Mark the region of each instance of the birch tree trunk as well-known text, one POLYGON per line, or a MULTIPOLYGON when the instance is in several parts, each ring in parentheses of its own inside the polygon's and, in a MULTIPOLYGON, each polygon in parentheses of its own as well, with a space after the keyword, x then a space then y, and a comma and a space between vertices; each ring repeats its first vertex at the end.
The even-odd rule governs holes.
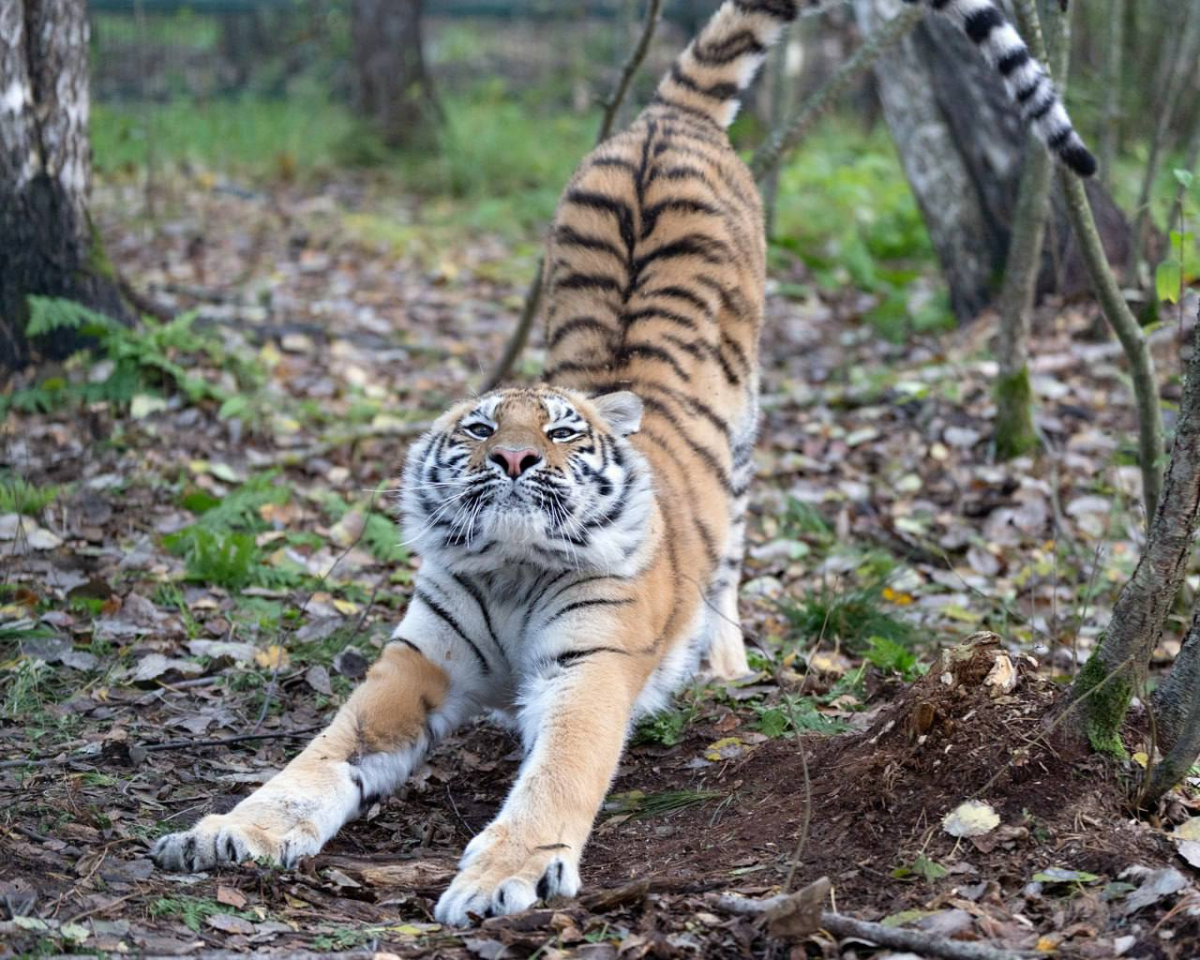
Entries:
POLYGON ((389 146, 433 147, 441 113, 424 60, 422 37, 422 0, 354 0, 352 8, 352 29, 357 75, 357 107, 360 114, 371 121, 389 146))
MULTIPOLYGON (((127 318, 113 273, 88 214, 87 201, 90 183, 89 104, 87 61, 89 33, 84 0, 0 0, 0 370, 13 370, 30 362, 33 352, 24 335, 28 315, 27 298, 31 294, 72 298, 119 319, 127 318)), ((37 341, 36 352, 52 358, 62 358, 80 345, 74 331, 62 330, 37 341)))

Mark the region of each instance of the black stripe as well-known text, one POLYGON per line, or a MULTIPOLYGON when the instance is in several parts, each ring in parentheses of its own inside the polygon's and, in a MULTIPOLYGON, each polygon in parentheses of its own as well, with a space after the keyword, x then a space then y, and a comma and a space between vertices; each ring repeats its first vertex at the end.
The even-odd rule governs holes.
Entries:
POLYGON ((632 266, 634 275, 640 275, 649 264, 658 260, 695 256, 702 258, 705 262, 716 265, 724 264, 730 251, 728 245, 721 241, 696 233, 691 233, 663 244, 637 257, 632 266))
POLYGON ((586 331, 596 333, 608 338, 614 331, 611 327, 596 318, 588 316, 577 316, 555 326, 547 347, 552 350, 559 346, 563 340, 576 333, 586 331))
POLYGON ((697 324, 691 318, 669 310, 650 307, 622 314, 620 318, 621 324, 626 330, 640 321, 655 319, 663 320, 693 331, 697 329, 697 324))
POLYGON ((672 66, 670 73, 671 80, 687 90, 710 99, 723 102, 735 98, 739 91, 738 85, 727 82, 721 82, 705 87, 698 83, 685 73, 680 63, 676 61, 672 66))
POLYGON ((642 224, 641 239, 645 240, 651 235, 656 227, 659 218, 665 211, 714 216, 718 216, 720 211, 710 204, 693 199, 685 198, 673 198, 650 205, 642 211, 642 224))
POLYGON ((618 606, 627 605, 633 603, 633 598, 594 598, 583 600, 575 601, 566 605, 546 620, 546 626, 572 611, 595 606, 618 606))
POLYGON ((561 363, 555 364, 546 370, 544 375, 547 380, 553 380, 558 374, 567 373, 598 374, 611 372, 611 362, 587 363, 572 361, 565 361, 561 363))
POLYGON ((1064 127, 1056 133, 1047 138, 1047 146, 1053 150, 1058 151, 1064 146, 1070 138, 1073 131, 1069 125, 1064 127))
POLYGON ((636 165, 627 159, 616 157, 601 156, 603 157, 594 157, 590 162, 590 166, 609 167, 615 167, 627 170, 631 172, 636 171, 636 165))
POLYGON ((460 573, 451 573, 452 577, 472 598, 477 604, 489 636, 499 651, 502 657, 507 661, 507 656, 496 635, 484 597, 476 584, 460 573))
POLYGON ((414 597, 426 605, 431 611, 448 625, 466 642, 478 660, 485 674, 490 674, 491 667, 479 648, 463 630, 453 616, 428 595, 418 587, 414 593, 414 597))
POLYGON ((798 12, 796 0, 734 0, 734 5, 740 12, 748 14, 764 14, 776 19, 787 21, 795 19, 798 12))
POLYGON ((403 637, 394 637, 388 642, 401 642, 422 656, 425 656, 422 650, 413 642, 403 637))
MULTIPOLYGON (((727 491, 731 491, 732 485, 727 472, 716 455, 711 451, 701 445, 690 442, 684 433, 680 433, 680 437, 714 475, 722 487, 727 491)), ((671 449, 665 438, 644 428, 638 434, 645 437, 653 442, 677 463, 685 479, 687 475, 686 465, 682 463, 671 449)))
POLYGON ((1035 121, 1043 118, 1052 110, 1057 102, 1057 95, 1051 90, 1049 94, 1044 101, 1033 108, 1029 114, 1029 120, 1035 121))
POLYGON ((649 106, 655 106, 699 118, 718 125, 715 116, 706 111, 680 102, 656 92, 649 106))
POLYGON ((576 272, 572 271, 562 278, 555 278, 555 287, 561 289, 596 290, 607 290, 617 292, 622 291, 622 285, 616 280, 609 276, 576 272))
POLYGON ((712 318, 712 307, 695 293, 681 286, 672 285, 641 292, 644 298, 666 297, 678 299, 688 303, 703 311, 706 317, 712 318))
POLYGON ((564 201, 570 204, 609 213, 617 218, 622 239, 627 250, 632 250, 634 243, 633 214, 632 208, 624 202, 606 194, 572 188, 565 193, 564 201))
POLYGON ((566 651, 555 656, 555 662, 562 667, 570 666, 583 658, 599 652, 611 652, 626 656, 630 655, 629 651, 618 648, 606 646, 599 646, 577 650, 566 651))
POLYGON ((741 30, 722 39, 702 44, 698 43, 693 46, 692 55, 697 62, 703 65, 717 66, 726 64, 748 55, 761 55, 766 52, 766 48, 754 33, 748 30, 741 30))
POLYGON ((640 359, 658 361, 669 365, 678 376, 686 382, 690 382, 691 376, 671 353, 659 346, 648 344, 624 344, 618 349, 615 358, 620 363, 627 363, 634 359, 640 359))
POLYGON ((994 29, 1001 26, 1006 22, 1000 10, 994 6, 975 10, 964 19, 964 29, 971 40, 978 44, 984 44, 994 29))
POLYGON ((566 247, 575 247, 607 253, 624 262, 626 254, 612 242, 603 238, 580 233, 568 225, 560 225, 555 232, 554 243, 566 247))
POLYGON ((1031 58, 1029 52, 1026 48, 1022 48, 1004 55, 998 62, 997 67, 1000 73, 1006 77, 1010 75, 1015 71, 1027 64, 1031 58))
POLYGON ((1045 78, 1039 74, 1030 84, 1018 90, 1016 96, 1018 103, 1023 104, 1033 97, 1041 87, 1045 78))

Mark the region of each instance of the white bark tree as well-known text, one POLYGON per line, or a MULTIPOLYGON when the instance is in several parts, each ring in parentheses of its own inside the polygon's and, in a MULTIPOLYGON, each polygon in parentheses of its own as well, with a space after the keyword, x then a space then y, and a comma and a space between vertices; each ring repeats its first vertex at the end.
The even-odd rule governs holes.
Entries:
MULTIPOLYGON (((0 0, 0 369, 13 369, 30 362, 32 346, 26 342, 27 297, 32 294, 73 298, 118 318, 126 317, 117 286, 90 219, 87 204, 90 183, 89 102, 87 59, 89 34, 85 0, 0 0)), ((78 346, 73 331, 58 331, 36 345, 38 353, 60 357, 78 346)))

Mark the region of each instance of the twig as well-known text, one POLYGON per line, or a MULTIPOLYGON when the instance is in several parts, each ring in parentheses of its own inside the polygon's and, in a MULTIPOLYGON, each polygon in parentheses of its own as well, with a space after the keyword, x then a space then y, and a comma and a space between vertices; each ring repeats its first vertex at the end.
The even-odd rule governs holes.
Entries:
MULTIPOLYGON (((878 923, 860 920, 831 911, 822 911, 820 918, 821 927, 839 937, 853 937, 893 949, 906 950, 951 960, 1023 960, 1033 953, 1006 950, 979 943, 953 940, 919 931, 884 926, 878 923)), ((722 895, 713 899, 717 908, 727 913, 756 916, 764 914, 788 898, 784 895, 758 900, 731 895, 722 895)))
MULTIPOLYGON (((321 729, 323 725, 312 725, 288 731, 253 734, 243 734, 228 737, 198 740, 187 738, 151 744, 137 744, 131 749, 139 749, 149 752, 158 752, 186 748, 203 748, 228 745, 243 742, 282 739, 306 735, 321 729)), ((0 769, 6 769, 27 766, 50 766, 64 764, 74 761, 99 756, 94 753, 76 753, 61 758, 53 757, 0 761, 0 769)))
MULTIPOLYGON (((639 41, 627 60, 610 95, 603 103, 604 112, 595 142, 597 146, 608 138, 635 76, 645 58, 661 17, 662 0, 650 0, 647 9, 639 41)), ((535 274, 525 295, 521 315, 500 359, 485 379, 479 392, 485 393, 494 389, 508 377, 517 359, 525 348, 541 301, 545 265, 544 256, 539 258, 535 274)))
POLYGON ((749 164, 751 172, 758 181, 780 163, 784 155, 801 141, 817 118, 863 73, 889 48, 903 38, 926 13, 925 6, 909 7, 888 21, 859 46, 851 58, 843 63, 829 80, 810 96, 759 146, 749 164))

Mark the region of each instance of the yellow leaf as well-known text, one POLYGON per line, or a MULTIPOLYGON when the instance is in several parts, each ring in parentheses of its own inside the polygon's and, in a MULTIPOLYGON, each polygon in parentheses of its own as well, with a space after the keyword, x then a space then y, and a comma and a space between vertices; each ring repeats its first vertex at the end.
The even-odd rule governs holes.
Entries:
POLYGON ((718 740, 710 744, 705 750, 705 758, 713 762, 717 762, 725 758, 725 752, 731 748, 739 748, 743 746, 743 741, 738 737, 727 737, 718 740))
POLYGON ((287 651, 282 645, 273 644, 255 653, 255 662, 264 669, 279 670, 286 668, 290 661, 287 651))
POLYGON ((360 605, 348 600, 335 598, 332 602, 334 608, 344 615, 353 615, 358 613, 362 610, 360 605))
POLYGON ((1147 753, 1139 751, 1132 755, 1132 759, 1141 767, 1146 768, 1149 761, 1147 753))
POLYGON ((913 595, 903 592, 897 591, 890 587, 885 587, 882 593, 883 598, 898 605, 904 606, 913 604, 914 600, 913 595))

